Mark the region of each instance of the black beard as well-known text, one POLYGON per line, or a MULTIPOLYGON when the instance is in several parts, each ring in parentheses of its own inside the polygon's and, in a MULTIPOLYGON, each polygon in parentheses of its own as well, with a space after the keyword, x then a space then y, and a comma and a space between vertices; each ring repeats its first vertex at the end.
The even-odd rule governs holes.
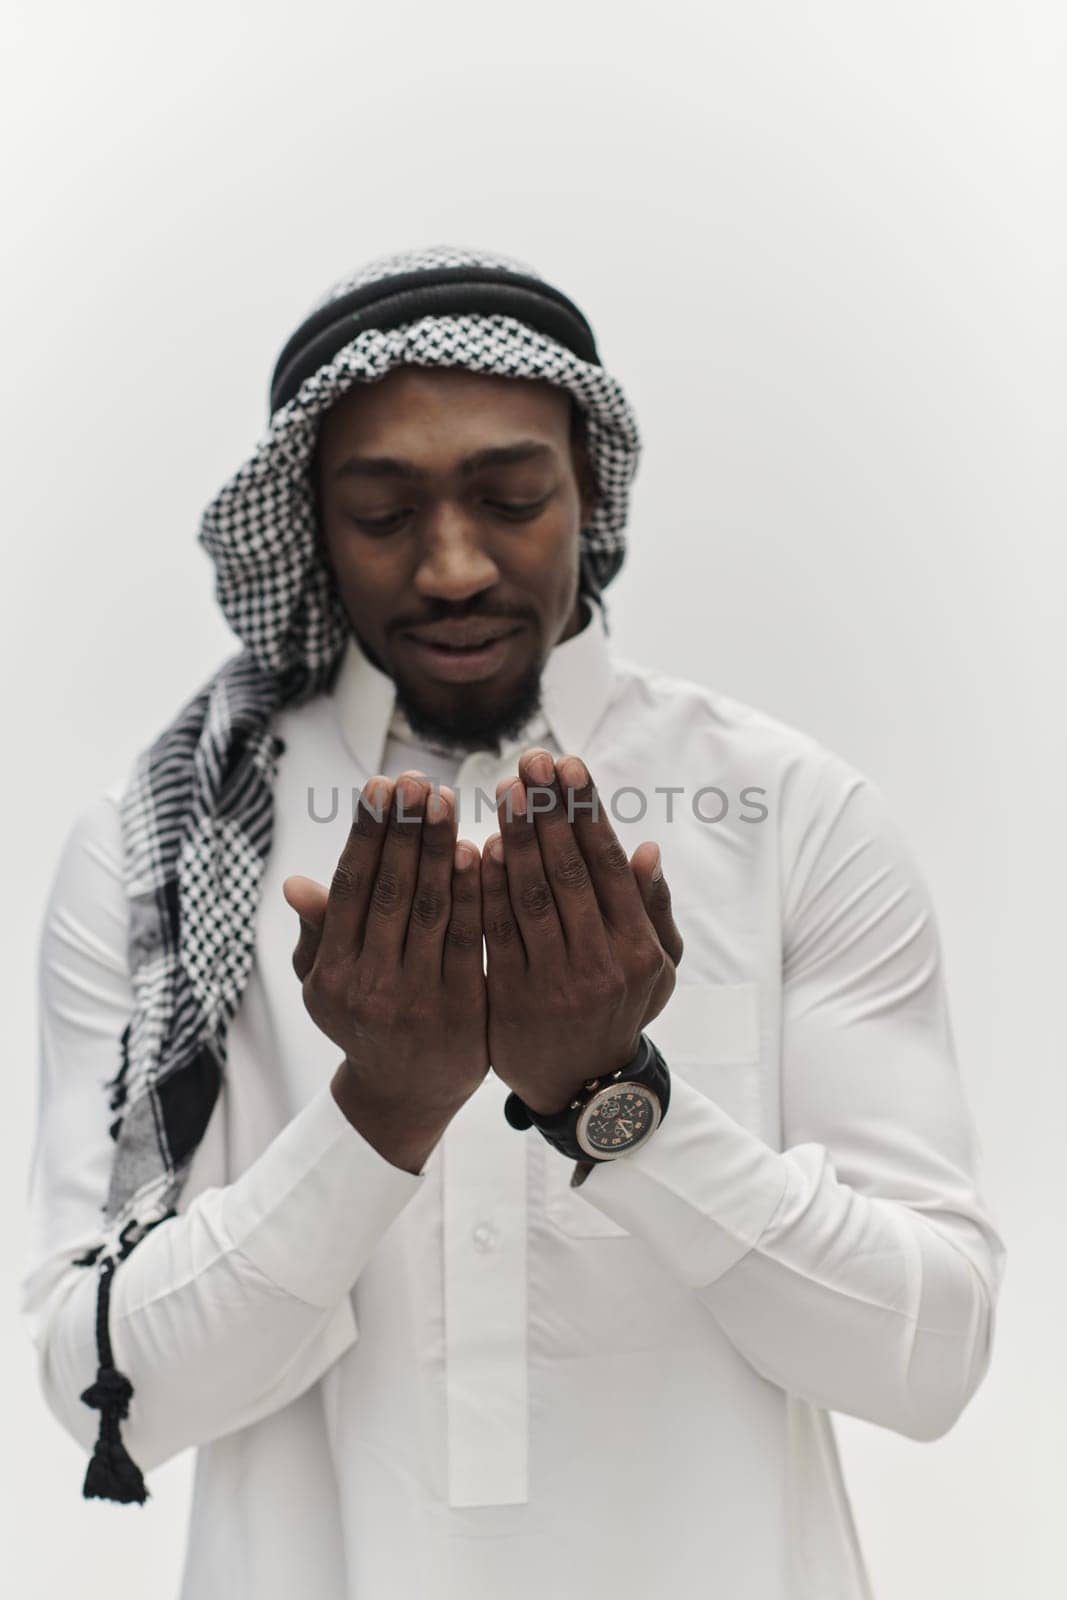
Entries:
POLYGON ((458 698, 450 710, 429 709, 417 697, 412 697, 398 678, 394 680, 397 704, 406 717, 414 733, 426 743, 447 745, 464 751, 487 749, 499 756, 502 741, 515 738, 541 709, 541 663, 535 661, 504 704, 488 713, 478 703, 476 698, 458 698))

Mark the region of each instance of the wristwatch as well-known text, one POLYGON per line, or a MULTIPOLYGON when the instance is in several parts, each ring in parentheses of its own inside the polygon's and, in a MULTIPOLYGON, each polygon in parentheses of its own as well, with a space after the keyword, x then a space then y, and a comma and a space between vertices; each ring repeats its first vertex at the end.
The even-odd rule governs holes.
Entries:
POLYGON ((604 1162, 630 1153, 645 1143, 666 1116, 670 1099, 670 1073, 666 1062, 654 1043, 642 1032, 635 1057, 615 1071, 587 1080, 572 1101, 560 1112, 549 1115, 535 1115, 513 1090, 503 1106, 508 1123, 518 1130, 535 1127, 560 1153, 578 1162, 604 1162))

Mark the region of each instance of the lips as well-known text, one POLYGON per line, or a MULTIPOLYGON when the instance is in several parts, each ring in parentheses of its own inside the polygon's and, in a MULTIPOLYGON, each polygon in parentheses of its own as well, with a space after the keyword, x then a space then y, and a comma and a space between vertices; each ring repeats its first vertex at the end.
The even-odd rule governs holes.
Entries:
POLYGON ((523 631, 524 623, 470 618, 406 631, 401 637, 424 673, 440 683, 465 684, 486 681, 507 666, 516 649, 513 639, 523 631))
POLYGON ((450 624, 441 624, 421 629, 406 630, 408 637, 421 644, 444 650, 463 652, 482 648, 517 631, 520 624, 513 622, 502 622, 494 624, 472 620, 450 624))

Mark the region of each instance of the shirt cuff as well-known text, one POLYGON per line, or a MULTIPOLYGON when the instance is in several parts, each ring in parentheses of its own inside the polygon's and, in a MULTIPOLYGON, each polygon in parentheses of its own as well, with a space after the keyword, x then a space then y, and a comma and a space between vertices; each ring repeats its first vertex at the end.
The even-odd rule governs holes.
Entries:
POLYGON ((645 1239, 683 1282, 695 1289, 715 1281, 748 1252, 768 1227, 785 1195, 789 1174, 788 1162, 706 1096, 683 1079, 672 1074, 669 1113, 648 1140, 630 1155, 596 1163, 581 1185, 581 1195, 633 1235, 645 1239))
POLYGON ((327 1081, 243 1174, 225 1188, 221 1219, 232 1244, 283 1290, 312 1305, 328 1308, 349 1291, 382 1235, 423 1183, 426 1173, 413 1174, 388 1162, 346 1118, 327 1081))

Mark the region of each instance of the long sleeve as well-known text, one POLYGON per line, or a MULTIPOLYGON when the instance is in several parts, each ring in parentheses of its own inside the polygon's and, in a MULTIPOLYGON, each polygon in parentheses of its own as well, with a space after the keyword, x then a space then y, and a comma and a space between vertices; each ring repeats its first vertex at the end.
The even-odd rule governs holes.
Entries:
MULTIPOLYGON (((195 1445, 257 1421, 302 1393, 359 1336, 348 1294, 378 1240, 424 1180, 387 1162, 347 1121, 326 1083, 232 1183, 203 1189, 176 1216, 156 1225, 118 1267, 112 1281, 109 1323, 116 1365, 129 1376, 134 1391, 122 1438, 144 1471, 195 1445)), ((79 1397, 95 1377, 96 1271, 71 1264, 97 1237, 113 1151, 104 1083, 118 1062, 118 1040, 133 1003, 125 953, 126 917, 118 814, 113 797, 104 797, 77 819, 55 874, 40 936, 38 1124, 30 1174, 30 1239, 20 1303, 38 1352, 40 1383, 51 1411, 76 1441, 91 1450, 99 1418, 79 1397)))
POLYGON ((878 789, 843 761, 830 756, 813 780, 799 779, 782 829, 782 1151, 775 1151, 692 1086, 676 1077, 668 1117, 634 1157, 593 1167, 581 1194, 652 1247, 708 1308, 739 1352, 767 1380, 821 1407, 855 1415, 919 1440, 937 1439, 952 1426, 987 1372, 1006 1250, 979 1191, 980 1148, 955 1061, 935 920, 925 883, 878 789))

